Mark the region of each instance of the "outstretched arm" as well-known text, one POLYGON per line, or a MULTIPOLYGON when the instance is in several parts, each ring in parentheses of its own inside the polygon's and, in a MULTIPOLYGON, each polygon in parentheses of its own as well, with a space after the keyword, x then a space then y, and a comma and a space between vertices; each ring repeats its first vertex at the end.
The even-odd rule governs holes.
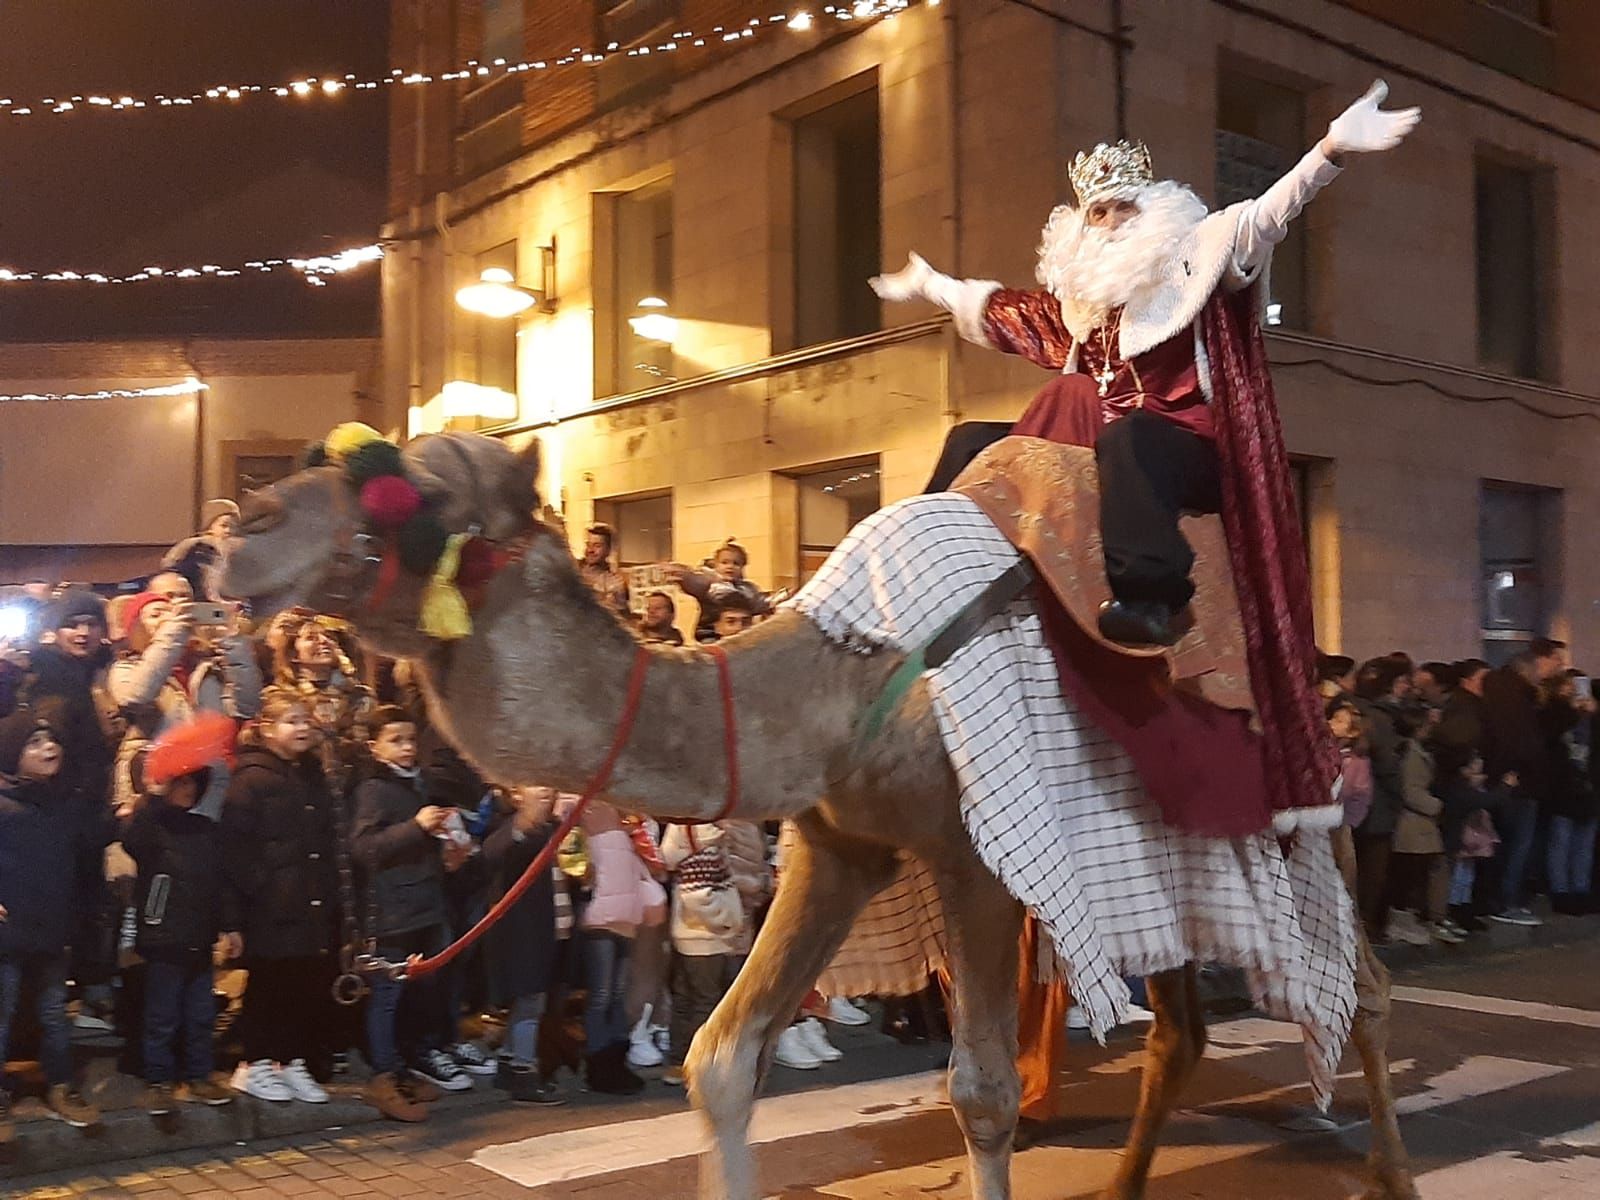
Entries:
POLYGON ((921 256, 911 252, 907 266, 897 273, 872 277, 868 283, 881 298, 896 301, 924 299, 951 313, 960 336, 976 344, 1025 357, 1037 364, 1056 371, 1065 367, 1072 340, 1064 325, 1058 301, 1047 291, 1008 289, 991 280, 957 279, 934 270, 921 256))
POLYGON ((1244 282, 1252 281, 1274 246, 1286 236, 1288 225, 1323 187, 1339 175, 1346 155, 1391 149, 1407 136, 1420 120, 1420 108, 1386 111, 1379 107, 1388 94, 1387 84, 1380 80, 1330 124, 1326 135, 1294 168, 1245 209, 1241 217, 1233 264, 1244 282))

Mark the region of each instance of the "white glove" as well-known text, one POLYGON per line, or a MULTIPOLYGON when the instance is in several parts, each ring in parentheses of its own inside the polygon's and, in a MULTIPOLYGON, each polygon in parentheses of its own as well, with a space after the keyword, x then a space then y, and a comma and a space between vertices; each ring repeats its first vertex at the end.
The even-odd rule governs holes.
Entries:
POLYGON ((869 279, 869 285, 880 298, 893 301, 903 301, 930 298, 927 294, 927 285, 937 274, 920 255, 913 252, 909 254, 907 266, 892 274, 874 276, 869 279))
POLYGON ((1369 89, 1367 93, 1331 122, 1322 144, 1324 155, 1335 160, 1340 154, 1381 151, 1392 148, 1411 132, 1420 120, 1420 108, 1414 107, 1401 110, 1383 111, 1378 107, 1388 95, 1387 83, 1378 79, 1369 89))

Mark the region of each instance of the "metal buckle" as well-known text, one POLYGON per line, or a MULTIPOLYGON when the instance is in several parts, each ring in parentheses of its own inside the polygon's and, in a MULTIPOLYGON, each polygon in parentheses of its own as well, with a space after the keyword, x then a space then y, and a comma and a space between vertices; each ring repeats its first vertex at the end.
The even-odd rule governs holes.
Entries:
POLYGON ((335 1002, 343 1006, 353 1006, 360 1002, 370 991, 370 987, 365 979, 359 974, 347 971, 336 978, 332 986, 332 996, 335 1002))

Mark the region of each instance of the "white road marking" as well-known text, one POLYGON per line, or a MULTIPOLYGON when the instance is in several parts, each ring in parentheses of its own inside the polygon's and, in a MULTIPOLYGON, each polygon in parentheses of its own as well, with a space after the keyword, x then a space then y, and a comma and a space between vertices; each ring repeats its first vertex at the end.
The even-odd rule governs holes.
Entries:
MULTIPOLYGON (((706 1126, 698 1112, 680 1113, 532 1137, 518 1142, 488 1146, 474 1154, 471 1162, 528 1188, 653 1165, 701 1153, 707 1142, 706 1126)), ((931 1072, 758 1100, 749 1134, 752 1145, 894 1121, 945 1107, 945 1074, 931 1072)))
POLYGON ((1589 1028, 1600 1029, 1600 1011, 1418 987, 1396 986, 1392 990, 1392 998, 1398 1001, 1490 1015, 1503 1016, 1589 1028))
POLYGON ((1600 1157, 1580 1156, 1563 1160, 1535 1159, 1518 1150, 1503 1150, 1493 1154, 1430 1171, 1416 1179, 1423 1200, 1506 1200, 1512 1196, 1522 1200, 1591 1200, 1600 1193, 1600 1157))

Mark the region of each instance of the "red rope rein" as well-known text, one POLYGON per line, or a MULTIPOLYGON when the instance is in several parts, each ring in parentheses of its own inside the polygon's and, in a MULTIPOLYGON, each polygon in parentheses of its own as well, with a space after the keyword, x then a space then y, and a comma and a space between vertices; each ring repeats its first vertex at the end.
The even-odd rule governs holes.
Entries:
POLYGON ((716 822, 728 818, 737 807, 740 797, 740 778, 737 739, 737 728, 730 669, 726 653, 720 645, 712 644, 705 648, 716 663, 723 721, 725 760, 727 767, 727 787, 724 805, 711 821, 716 822))

